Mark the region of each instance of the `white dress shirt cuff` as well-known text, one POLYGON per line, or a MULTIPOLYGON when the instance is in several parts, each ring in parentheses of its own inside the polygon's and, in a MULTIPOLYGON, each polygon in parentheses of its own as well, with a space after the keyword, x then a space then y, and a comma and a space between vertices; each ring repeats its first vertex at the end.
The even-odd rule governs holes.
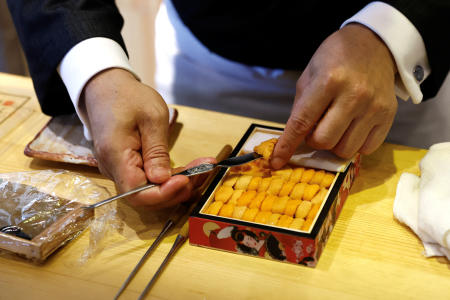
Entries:
POLYGON ((430 73, 430 69, 424 43, 420 34, 413 24, 399 11, 393 7, 383 2, 371 2, 359 12, 342 24, 341 28, 350 23, 359 23, 367 27, 377 34, 384 42, 390 50, 396 62, 398 73, 396 80, 396 93, 398 97, 404 100, 411 98, 416 105, 422 101, 423 95, 420 89, 420 84, 430 73))
POLYGON ((84 126, 84 134, 87 139, 91 141, 91 137, 87 113, 84 106, 79 105, 79 100, 82 92, 86 84, 93 76, 102 71, 111 68, 121 68, 130 71, 137 79, 138 77, 132 69, 129 63, 126 53, 118 43, 111 39, 100 37, 95 37, 83 41, 74 46, 64 57, 58 67, 58 71, 67 89, 74 106, 77 114, 84 126))

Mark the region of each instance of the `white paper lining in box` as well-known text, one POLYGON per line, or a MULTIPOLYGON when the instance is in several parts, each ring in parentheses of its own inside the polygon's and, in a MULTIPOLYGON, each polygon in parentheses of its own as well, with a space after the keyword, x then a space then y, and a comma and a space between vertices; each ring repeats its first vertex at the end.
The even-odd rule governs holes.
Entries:
MULTIPOLYGON (((315 150, 303 143, 297 148, 297 149, 289 161, 291 164, 318 169, 322 169, 333 172, 343 172, 351 160, 352 159, 343 159, 328 151, 324 150, 315 150)), ((251 135, 242 148, 244 152, 253 152, 254 147, 271 138, 279 138, 280 134, 270 130, 261 131, 257 130, 251 135)))

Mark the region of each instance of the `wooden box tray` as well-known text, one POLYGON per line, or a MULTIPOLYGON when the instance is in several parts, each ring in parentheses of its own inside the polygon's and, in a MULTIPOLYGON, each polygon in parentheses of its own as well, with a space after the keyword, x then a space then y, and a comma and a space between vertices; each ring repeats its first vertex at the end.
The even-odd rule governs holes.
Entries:
MULTIPOLYGON (((260 163, 261 159, 239 167, 224 169, 218 173, 189 219, 189 239, 191 244, 209 248, 244 254, 313 267, 317 262, 347 197, 353 181, 358 172, 360 161, 359 154, 351 160, 342 160, 326 151, 315 151, 305 146, 293 156, 288 166, 281 170, 272 170, 267 161, 260 163), (311 175, 305 176, 305 180, 294 174, 321 174, 315 178, 311 175), (264 184, 265 179, 271 183, 264 184)), ((253 151, 253 147, 263 141, 280 135, 283 129, 253 124, 244 135, 232 154, 234 156, 253 151)))
POLYGON ((81 204, 78 202, 76 208, 72 211, 64 215, 41 233, 30 240, 18 237, 8 234, 0 232, 0 249, 6 250, 14 253, 36 262, 43 262, 51 254, 60 247, 75 237, 87 227, 89 221, 93 216, 93 210, 88 210, 81 208, 81 204))

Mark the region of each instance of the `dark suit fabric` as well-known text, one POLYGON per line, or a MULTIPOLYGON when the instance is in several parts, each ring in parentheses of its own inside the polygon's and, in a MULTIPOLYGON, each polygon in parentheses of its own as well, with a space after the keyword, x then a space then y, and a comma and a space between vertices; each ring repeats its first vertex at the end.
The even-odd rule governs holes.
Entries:
MULTIPOLYGON (((181 18, 199 40, 212 51, 232 60, 247 64, 273 68, 296 69, 303 69, 323 40, 339 28, 341 24, 371 2, 366 0, 338 1, 290 1, 262 0, 257 2, 234 0, 221 1, 189 0, 172 0, 181 18)), ((388 0, 384 2, 396 8, 406 16, 416 27, 423 37, 430 62, 432 73, 422 85, 422 90, 426 98, 434 96, 448 73, 450 62, 450 44, 447 37, 450 29, 450 0, 434 1, 388 0)))
POLYGON ((29 65, 30 74, 43 112, 49 115, 56 115, 74 113, 74 108, 66 89, 56 69, 66 53, 79 42, 92 37, 104 37, 114 39, 126 49, 120 33, 123 24, 123 20, 116 7, 114 1, 89 0, 75 1, 47 0, 9 0, 8 5, 11 13, 29 65))
MULTIPOLYGON (((212 51, 229 59, 246 64, 275 68, 294 69, 303 69, 320 43, 346 20, 371 1, 289 1, 267 0, 256 1, 216 0, 173 0, 174 5, 179 13, 182 20, 202 43, 212 51)), ((125 48, 120 33, 123 21, 113 1, 101 0, 56 1, 48 0, 7 0, 28 61, 35 88, 44 113, 51 115, 73 112, 73 108, 64 86, 56 71, 56 67, 67 52, 80 41, 93 37, 106 37, 115 40, 125 48)), ((386 1, 407 16, 418 29, 424 39, 433 74, 421 85, 426 98, 431 97, 437 92, 449 69, 449 56, 450 50, 446 35, 450 28, 448 20, 450 1, 410 1, 386 1)))

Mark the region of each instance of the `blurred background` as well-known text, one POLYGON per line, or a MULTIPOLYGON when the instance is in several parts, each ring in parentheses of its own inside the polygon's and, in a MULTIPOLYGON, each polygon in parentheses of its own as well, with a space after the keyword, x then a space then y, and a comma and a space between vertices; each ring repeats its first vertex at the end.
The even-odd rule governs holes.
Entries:
MULTIPOLYGON (((420 105, 415 105, 410 101, 399 101, 399 111, 394 122, 396 130, 391 130, 387 141, 422 148, 426 148, 437 142, 450 141, 450 76, 447 76, 446 80, 434 100, 424 102, 420 105)), ((115 0, 125 20, 122 32, 128 51, 131 65, 144 83, 154 87, 155 58, 154 43, 154 23, 156 14, 162 0, 115 0)), ((0 0, 0 72, 22 75, 28 75, 26 64, 5 0, 0 0)))
POLYGON ((19 41, 7 7, 6 0, 0 0, 0 72, 10 73, 18 75, 28 75, 25 59, 23 55, 19 41))
MULTIPOLYGON (((117 0, 116 2, 123 16, 126 21, 122 33, 126 43, 130 58, 130 62, 134 69, 140 76, 142 81, 147 84, 154 86, 154 68, 155 64, 154 51, 154 35, 153 26, 156 14, 162 0, 149 0, 145 1, 139 0, 117 0)), ((9 73, 19 75, 28 75, 26 63, 18 38, 7 7, 6 0, 0 0, 0 72, 9 73)))

